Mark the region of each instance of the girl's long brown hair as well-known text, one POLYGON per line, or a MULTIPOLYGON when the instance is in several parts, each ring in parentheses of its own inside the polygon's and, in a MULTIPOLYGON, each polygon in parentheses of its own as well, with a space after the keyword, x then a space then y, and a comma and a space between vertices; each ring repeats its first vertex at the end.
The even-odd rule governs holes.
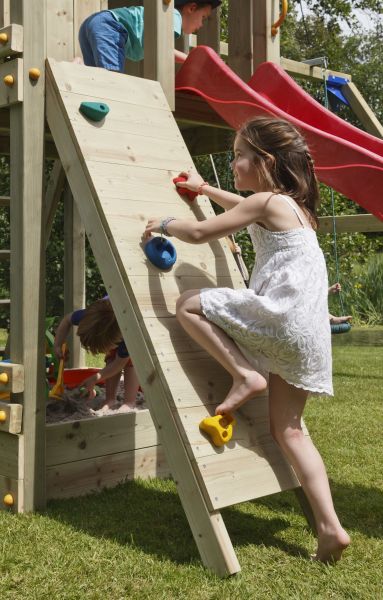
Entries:
POLYGON ((306 213, 312 225, 317 226, 318 222, 316 214, 316 209, 319 203, 319 190, 317 180, 314 171, 314 165, 306 141, 297 129, 287 121, 272 118, 258 117, 245 122, 237 133, 249 146, 253 150, 255 163, 260 172, 260 176, 271 188, 274 193, 281 193, 291 196, 306 213))

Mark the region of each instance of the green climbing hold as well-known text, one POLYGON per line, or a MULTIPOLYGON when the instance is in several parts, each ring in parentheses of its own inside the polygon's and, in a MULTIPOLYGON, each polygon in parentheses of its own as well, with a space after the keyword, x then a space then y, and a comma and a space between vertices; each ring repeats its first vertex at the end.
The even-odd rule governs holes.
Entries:
POLYGON ((82 102, 79 109, 81 113, 89 119, 96 122, 100 121, 108 114, 109 110, 108 105, 104 103, 92 102, 82 102))

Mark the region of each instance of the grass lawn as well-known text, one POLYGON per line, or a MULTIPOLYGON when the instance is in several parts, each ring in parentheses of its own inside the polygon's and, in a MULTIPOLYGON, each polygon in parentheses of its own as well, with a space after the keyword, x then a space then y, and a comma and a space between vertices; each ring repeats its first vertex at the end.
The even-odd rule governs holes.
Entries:
POLYGON ((309 531, 293 493, 288 492, 226 509, 222 513, 242 567, 242 573, 222 581, 203 568, 173 483, 159 480, 130 482, 99 494, 77 499, 50 502, 45 513, 36 515, 14 515, 0 511, 0 600, 65 600, 186 599, 207 600, 324 599, 373 600, 382 599, 383 545, 383 500, 381 424, 382 420, 383 347, 345 345, 334 347, 334 372, 335 398, 310 399, 306 413, 306 423, 327 465, 336 506, 342 522, 352 537, 352 544, 343 561, 334 567, 310 562, 308 557, 315 547, 315 539, 309 531))

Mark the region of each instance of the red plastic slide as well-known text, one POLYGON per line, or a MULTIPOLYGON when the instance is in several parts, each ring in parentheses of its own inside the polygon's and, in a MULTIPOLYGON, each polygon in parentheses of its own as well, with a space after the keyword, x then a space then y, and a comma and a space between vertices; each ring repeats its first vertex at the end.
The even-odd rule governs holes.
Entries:
POLYGON ((236 129, 247 119, 258 115, 273 116, 289 120, 302 131, 307 141, 314 159, 317 176, 320 180, 354 201, 383 221, 383 141, 360 130, 344 121, 320 105, 307 94, 279 67, 272 63, 262 63, 249 83, 244 83, 220 58, 211 48, 200 46, 193 50, 179 71, 176 78, 176 90, 195 93, 203 97, 222 118, 232 127, 236 129))

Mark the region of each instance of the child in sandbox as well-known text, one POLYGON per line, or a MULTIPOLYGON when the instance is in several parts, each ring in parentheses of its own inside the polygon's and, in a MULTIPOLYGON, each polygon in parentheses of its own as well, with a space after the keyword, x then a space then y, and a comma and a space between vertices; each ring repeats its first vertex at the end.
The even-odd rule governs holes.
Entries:
POLYGON ((139 389, 139 382, 116 319, 110 300, 107 297, 94 302, 84 309, 77 310, 66 315, 61 321, 56 332, 54 344, 54 352, 58 359, 62 358, 62 345, 65 341, 72 326, 78 326, 77 334, 80 338, 82 346, 92 354, 105 353, 105 360, 106 366, 97 373, 92 375, 83 381, 81 386, 86 388, 89 399, 93 399, 96 394, 94 388, 98 381, 105 380, 106 396, 106 403, 97 413, 98 415, 114 413, 123 413, 135 410, 137 393, 139 389), (124 403, 119 407, 116 398, 122 371, 124 374, 124 403))
MULTIPOLYGON (((79 33, 79 41, 85 65, 99 67, 118 72, 124 72, 125 58, 135 61, 141 61, 144 57, 144 6, 133 6, 101 11, 91 15, 82 23, 79 33)), ((197 32, 203 25, 204 21, 210 16, 211 12, 221 4, 221 0, 175 0, 174 5, 173 25, 175 37, 180 37, 182 33, 189 34, 197 32)), ((175 49, 175 62, 183 62, 188 55, 175 49)), ((80 62, 81 58, 75 61, 80 62)))

